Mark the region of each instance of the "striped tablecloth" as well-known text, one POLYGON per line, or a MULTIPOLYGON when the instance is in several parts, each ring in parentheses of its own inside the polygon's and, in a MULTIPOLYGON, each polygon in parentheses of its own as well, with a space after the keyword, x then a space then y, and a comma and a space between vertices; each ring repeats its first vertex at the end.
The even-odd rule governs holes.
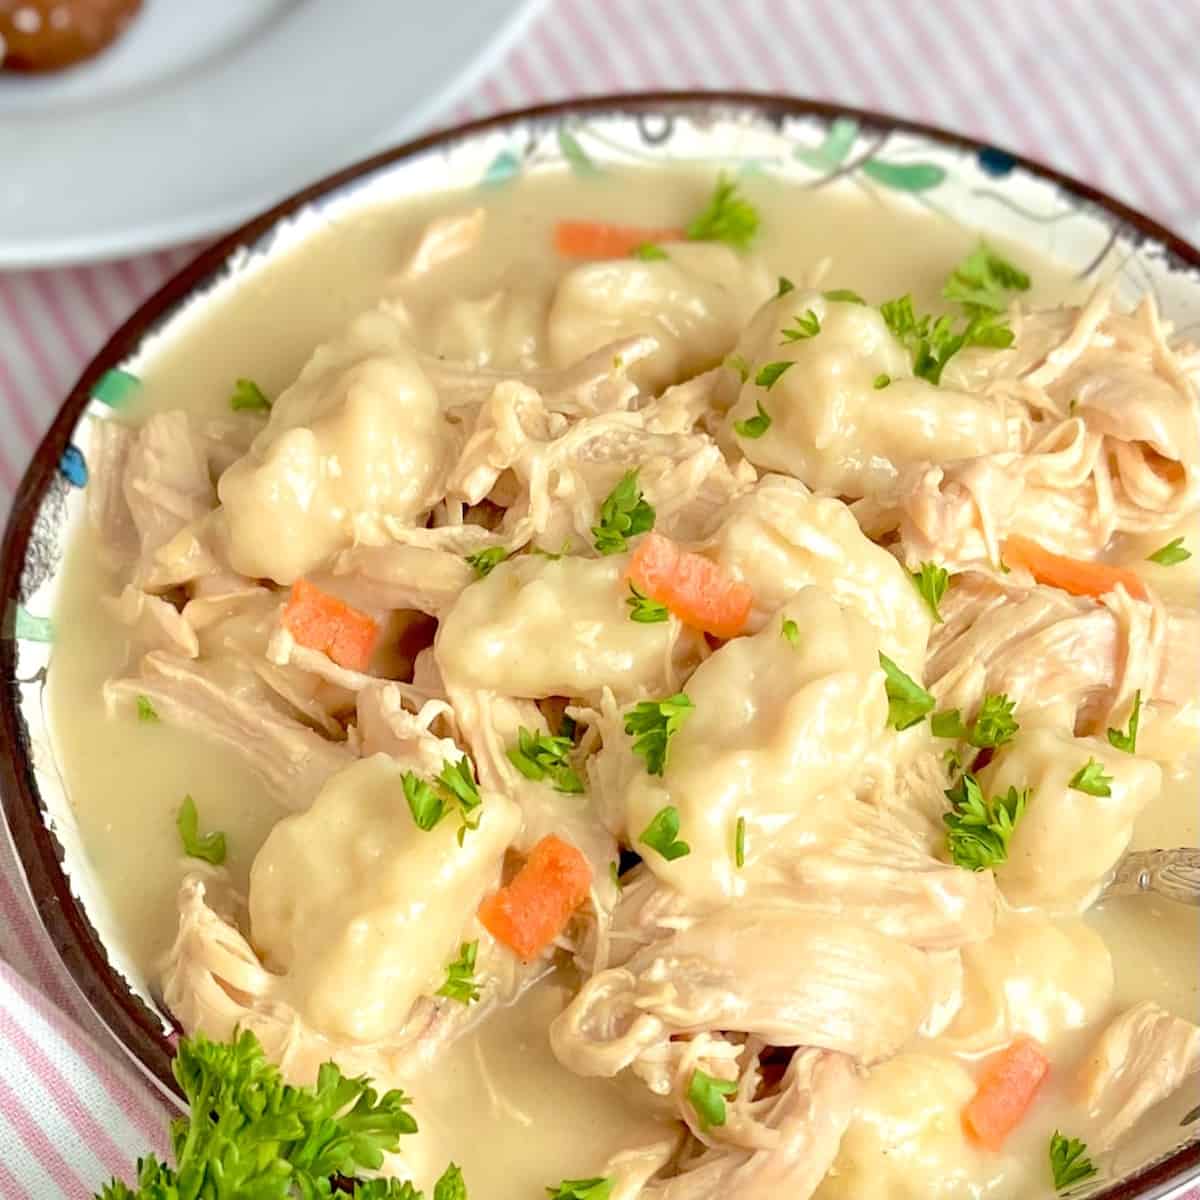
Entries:
MULTIPOLYGON (((1200 0, 704 0, 550 0, 521 43, 444 122, 450 123, 532 103, 591 93, 690 87, 780 91, 880 110, 953 128, 1033 156, 1090 181, 1186 235, 1200 240, 1200 75, 1194 59, 1200 40, 1200 0)), ((125 1168, 153 1142, 162 1148, 164 1106, 152 1089, 103 1051, 112 1048, 63 970, 23 895, 23 881, 0 833, 0 961, 0 1035, 0 1194, 6 1199, 89 1196, 107 1175, 125 1168)), ((84 362, 128 313, 198 249, 186 246, 104 266, 0 274, 0 510, 4 511, 35 445, 84 362)))

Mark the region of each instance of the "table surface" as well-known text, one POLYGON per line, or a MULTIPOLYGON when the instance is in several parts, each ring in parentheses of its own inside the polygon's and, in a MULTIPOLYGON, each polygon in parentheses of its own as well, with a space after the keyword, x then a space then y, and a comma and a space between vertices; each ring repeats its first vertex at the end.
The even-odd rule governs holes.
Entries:
MULTIPOLYGON (((1200 137, 1200 78, 1193 57, 1200 42, 1200 3, 1194 0, 963 0, 942 4, 908 0, 550 0, 519 44, 443 124, 575 95, 655 89, 738 89, 796 94, 931 122, 1023 153, 1093 183, 1194 240, 1200 239, 1200 137)), ((7 512, 13 491, 36 445, 84 363, 135 306, 200 249, 193 245, 99 266, 0 274, 0 515, 7 512)), ((0 957, 102 1043, 107 1039, 61 966, 30 908, 13 854, 0 833, 0 957)), ((131 1127, 141 1129, 158 1098, 125 1077, 104 1083, 131 1127)), ((86 1182, 68 1186, 55 1174, 63 1194, 88 1195, 86 1182)), ((33 1128, 19 1143, 32 1154, 39 1132, 33 1128)), ((15 1119, 0 1089, 0 1119, 15 1119)))

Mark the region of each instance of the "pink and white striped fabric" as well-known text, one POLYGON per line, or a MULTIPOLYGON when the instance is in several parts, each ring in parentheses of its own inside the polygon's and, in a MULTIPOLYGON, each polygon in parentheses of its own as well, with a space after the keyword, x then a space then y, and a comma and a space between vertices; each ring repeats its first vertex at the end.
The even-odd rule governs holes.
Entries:
MULTIPOLYGON (((591 93, 691 87, 781 91, 874 109, 943 125, 1051 163, 1105 189, 1191 238, 1200 240, 1200 76, 1193 59, 1200 40, 1200 5, 1194 0, 960 0, 940 5, 921 0, 585 0, 548 0, 544 11, 496 71, 446 119, 446 124, 532 103, 591 93)), ((11 849, 0 832, 0 961, 0 1044, 0 1197, 87 1197, 115 1170, 128 1170, 139 1153, 164 1145, 166 1106, 153 1088, 116 1061, 120 1056, 65 973, 32 912, 11 849)), ((193 245, 103 266, 0 274, 0 511, 6 513, 14 487, 41 434, 84 362, 126 315, 197 250, 193 245)))

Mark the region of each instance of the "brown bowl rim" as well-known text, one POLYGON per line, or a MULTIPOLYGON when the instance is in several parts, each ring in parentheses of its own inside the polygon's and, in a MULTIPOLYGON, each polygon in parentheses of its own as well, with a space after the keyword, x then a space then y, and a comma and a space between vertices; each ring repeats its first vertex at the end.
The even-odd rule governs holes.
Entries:
MULTIPOLYGON (((583 115, 656 113, 701 108, 743 110, 772 120, 809 115, 827 119, 850 117, 866 127, 909 132, 965 151, 998 150, 1016 166, 1114 218, 1138 243, 1157 242, 1183 264, 1200 272, 1200 250, 1151 218, 1093 186, 1024 155, 934 125, 849 106, 779 94, 744 91, 681 90, 607 94, 564 100, 508 111, 440 129, 357 162, 311 184, 217 240, 155 291, 112 335, 83 370, 40 443, 16 491, 0 551, 0 595, 4 602, 0 631, 0 802, 39 917, 69 974, 98 1016, 141 1069, 174 1096, 182 1095, 171 1071, 174 1039, 163 1031, 161 1020, 132 993, 112 964, 63 867, 63 849, 46 821, 35 778, 27 730, 20 714, 16 669, 15 622, 21 579, 36 517, 94 387, 106 371, 129 358, 146 336, 203 286, 215 281, 237 247, 255 244, 281 221, 309 204, 387 166, 480 133, 524 122, 546 123, 583 115)), ((1098 1194, 1092 1200, 1154 1200, 1189 1182, 1200 1182, 1200 1142, 1190 1143, 1098 1194)))

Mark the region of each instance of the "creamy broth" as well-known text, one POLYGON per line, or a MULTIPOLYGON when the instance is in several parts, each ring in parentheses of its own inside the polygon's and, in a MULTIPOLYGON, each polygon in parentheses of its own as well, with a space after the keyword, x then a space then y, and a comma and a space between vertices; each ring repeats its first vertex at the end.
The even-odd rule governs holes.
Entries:
MULTIPOLYGON (((190 313, 137 366, 144 387, 125 417, 136 424, 152 413, 182 409, 195 416, 225 417, 234 379, 253 378, 270 397, 287 388, 315 346, 333 337, 349 319, 395 289, 398 273, 430 218, 480 205, 487 213, 481 245, 403 293, 417 322, 436 326, 439 311, 454 300, 518 282, 543 309, 567 266, 550 251, 553 225, 562 217, 612 219, 653 228, 680 224, 705 203, 711 177, 683 171, 669 176, 609 175, 584 181, 562 175, 531 179, 509 188, 346 214, 190 313)), ((80 532, 68 554, 48 683, 58 757, 91 872, 101 881, 111 916, 103 932, 155 986, 177 925, 176 891, 195 863, 182 857, 174 819, 184 794, 195 798, 203 827, 227 833, 231 887, 244 897, 255 853, 285 810, 238 756, 166 721, 147 723, 105 710, 103 682, 130 669, 127 631, 96 600, 119 591, 121 579, 105 566, 92 538, 80 532)), ((455 1044, 430 1072, 405 1080, 423 1127, 404 1163, 428 1187, 449 1157, 463 1164, 472 1200, 516 1200, 562 1178, 599 1174, 612 1152, 652 1141, 663 1128, 630 1086, 579 1077, 556 1064, 545 1032, 567 997, 554 975, 455 1044)), ((1045 1145, 1054 1128, 1089 1134, 1069 1095, 1069 1067, 1111 1016, 1139 1000, 1154 999, 1178 1016, 1200 1023, 1200 993, 1195 966, 1200 937, 1200 913, 1151 898, 1126 898, 1099 905, 1083 918, 1111 953, 1115 990, 1086 1029, 1067 1029, 1053 1039, 1054 1074, 1034 1113, 998 1156, 963 1150, 950 1179, 939 1159, 876 1170, 876 1159, 837 1164, 819 1194, 826 1197, 1023 1196, 1046 1192, 1045 1145)), ((911 210, 866 200, 850 189, 800 192, 754 177, 744 187, 761 212, 763 233, 756 249, 771 269, 804 285, 823 258, 832 262, 823 286, 858 289, 873 302, 911 290, 920 308, 937 303, 941 282, 976 241, 974 232, 911 210)), ((1169 772, 1162 796, 1136 820, 1133 847, 1200 845, 1199 781, 1191 766, 1169 772)), ((1001 245, 1034 275, 1033 305, 1080 301, 1080 288, 1053 264, 1001 245)), ((973 1068, 978 1052, 951 1050, 936 1036, 912 1047, 973 1068)), ((1139 1145, 1167 1148, 1174 1131, 1141 1129, 1139 1145)), ((1167 1104, 1173 1123, 1191 1105, 1178 1095, 1167 1104)), ((895 1089, 925 1097, 897 1068, 895 1089)), ((941 1103, 962 1080, 927 1088, 941 1103)), ((881 1105, 905 1105, 880 1084, 881 1105)), ((848 1135, 862 1143, 861 1126, 848 1135)))

